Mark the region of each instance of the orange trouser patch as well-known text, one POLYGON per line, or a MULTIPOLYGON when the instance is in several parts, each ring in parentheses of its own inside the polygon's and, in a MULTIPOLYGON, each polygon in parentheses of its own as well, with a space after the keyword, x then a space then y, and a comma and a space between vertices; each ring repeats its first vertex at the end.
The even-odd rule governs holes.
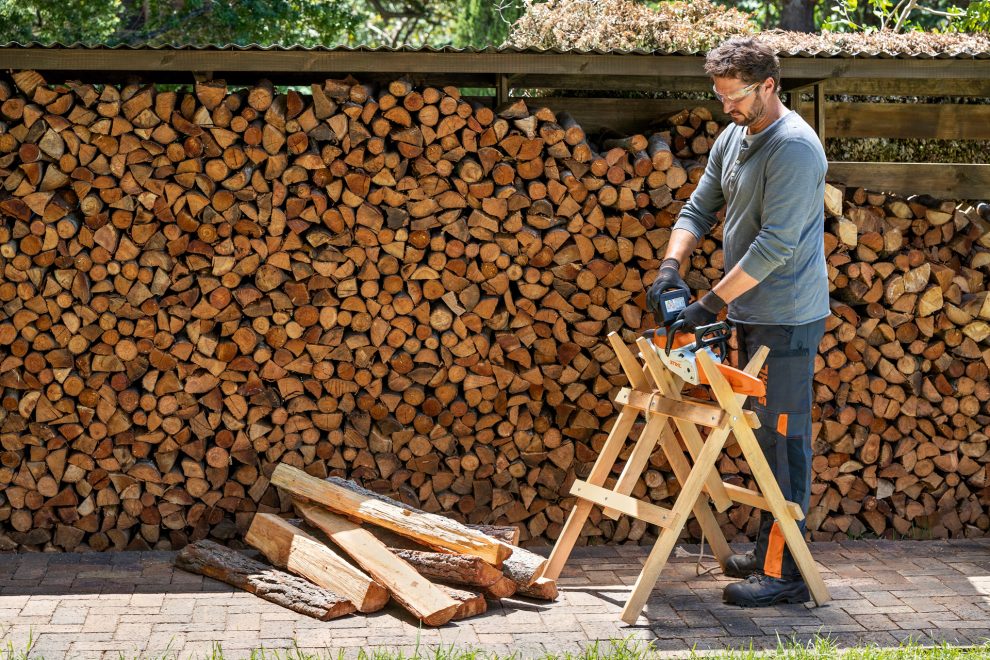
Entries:
POLYGON ((784 537, 777 521, 774 521, 770 532, 764 567, 764 574, 770 577, 778 578, 782 578, 782 564, 784 548, 786 546, 784 537))
POLYGON ((787 433, 788 421, 788 413, 780 413, 778 416, 776 431, 779 434, 786 437, 787 433))

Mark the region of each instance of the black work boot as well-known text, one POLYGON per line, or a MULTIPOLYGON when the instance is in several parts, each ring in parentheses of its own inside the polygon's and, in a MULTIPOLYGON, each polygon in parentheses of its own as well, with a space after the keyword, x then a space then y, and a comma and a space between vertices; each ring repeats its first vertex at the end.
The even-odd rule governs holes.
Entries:
POLYGON ((723 570, 725 576, 735 578, 744 579, 760 571, 762 567, 761 563, 756 557, 754 552, 750 552, 743 554, 733 554, 727 560, 723 570))
POLYGON ((810 600, 810 594, 804 580, 799 576, 795 578, 774 578, 758 573, 742 581, 728 585, 723 592, 723 602, 744 607, 765 607, 774 605, 778 603, 803 603, 810 600))

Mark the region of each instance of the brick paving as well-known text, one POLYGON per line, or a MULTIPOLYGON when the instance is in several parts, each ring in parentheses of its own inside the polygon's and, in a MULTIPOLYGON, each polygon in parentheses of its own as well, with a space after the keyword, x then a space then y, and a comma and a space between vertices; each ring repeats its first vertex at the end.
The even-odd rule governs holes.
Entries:
POLYGON ((206 657, 219 642, 227 659, 247 657, 254 648, 342 652, 353 658, 362 647, 411 650, 417 645, 453 644, 503 655, 542 656, 548 653, 578 652, 592 642, 626 638, 649 641, 662 652, 678 655, 693 649, 776 648, 779 638, 806 642, 818 635, 829 636, 841 646, 872 644, 891 647, 909 639, 922 643, 980 644, 990 638, 990 539, 949 541, 858 541, 811 544, 833 598, 827 606, 788 605, 762 609, 742 609, 722 604, 719 592, 729 582, 710 559, 698 567, 692 546, 679 547, 636 625, 627 627, 618 616, 649 548, 627 546, 584 548, 576 550, 559 582, 561 598, 553 604, 514 598, 490 603, 487 614, 435 629, 420 629, 415 620, 392 603, 384 611, 321 622, 297 614, 213 580, 174 569, 170 552, 0 555, 0 649, 25 650, 29 636, 36 640, 32 658, 206 657))

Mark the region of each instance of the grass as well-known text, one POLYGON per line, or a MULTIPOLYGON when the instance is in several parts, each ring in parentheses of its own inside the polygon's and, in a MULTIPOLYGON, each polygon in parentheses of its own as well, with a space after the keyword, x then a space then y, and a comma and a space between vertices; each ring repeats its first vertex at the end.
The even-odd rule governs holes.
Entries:
MULTIPOLYGON (((687 649, 676 657, 719 660, 761 660, 765 659, 800 660, 820 660, 834 658, 845 660, 955 660, 990 659, 990 640, 975 646, 951 646, 945 643, 935 646, 923 646, 910 640, 895 648, 864 646, 844 649, 828 637, 817 636, 807 643, 778 639, 777 648, 768 651, 746 648, 706 651, 687 649)), ((649 643, 631 639, 591 643, 579 653, 547 654, 540 656, 524 656, 518 653, 506 655, 492 654, 477 648, 460 648, 453 645, 420 648, 419 644, 410 652, 382 649, 358 650, 357 660, 523 660, 528 657, 537 660, 647 660, 670 656, 670 652, 660 653, 649 643)), ((296 647, 289 649, 255 649, 246 656, 239 652, 230 659, 247 657, 253 660, 344 660, 345 651, 330 651, 311 652, 296 647)), ((35 640, 31 638, 23 650, 14 648, 10 642, 0 648, 0 660, 42 660, 45 656, 35 650, 35 640)), ((167 649, 161 653, 149 656, 145 654, 129 655, 121 652, 119 660, 171 660, 180 658, 177 652, 167 649)), ((227 660, 220 643, 214 643, 211 652, 195 658, 205 660, 227 660)))

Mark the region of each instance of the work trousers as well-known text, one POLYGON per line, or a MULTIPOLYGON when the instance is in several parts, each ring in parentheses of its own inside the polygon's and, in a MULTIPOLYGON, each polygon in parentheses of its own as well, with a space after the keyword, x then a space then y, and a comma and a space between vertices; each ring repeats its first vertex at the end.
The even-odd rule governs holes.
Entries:
MULTIPOLYGON (((779 325, 735 324, 741 365, 745 365, 761 346, 766 346, 771 350, 760 375, 766 386, 766 396, 761 398, 750 397, 746 406, 756 413, 762 427, 753 431, 786 500, 796 502, 807 515, 810 497, 812 450, 812 419, 814 360, 826 325, 823 320, 794 326, 779 325)), ((786 545, 779 526, 770 512, 763 511, 755 551, 765 574, 772 577, 790 579, 800 577, 798 568, 786 545)), ((804 533, 805 524, 803 519, 798 525, 804 533)))

